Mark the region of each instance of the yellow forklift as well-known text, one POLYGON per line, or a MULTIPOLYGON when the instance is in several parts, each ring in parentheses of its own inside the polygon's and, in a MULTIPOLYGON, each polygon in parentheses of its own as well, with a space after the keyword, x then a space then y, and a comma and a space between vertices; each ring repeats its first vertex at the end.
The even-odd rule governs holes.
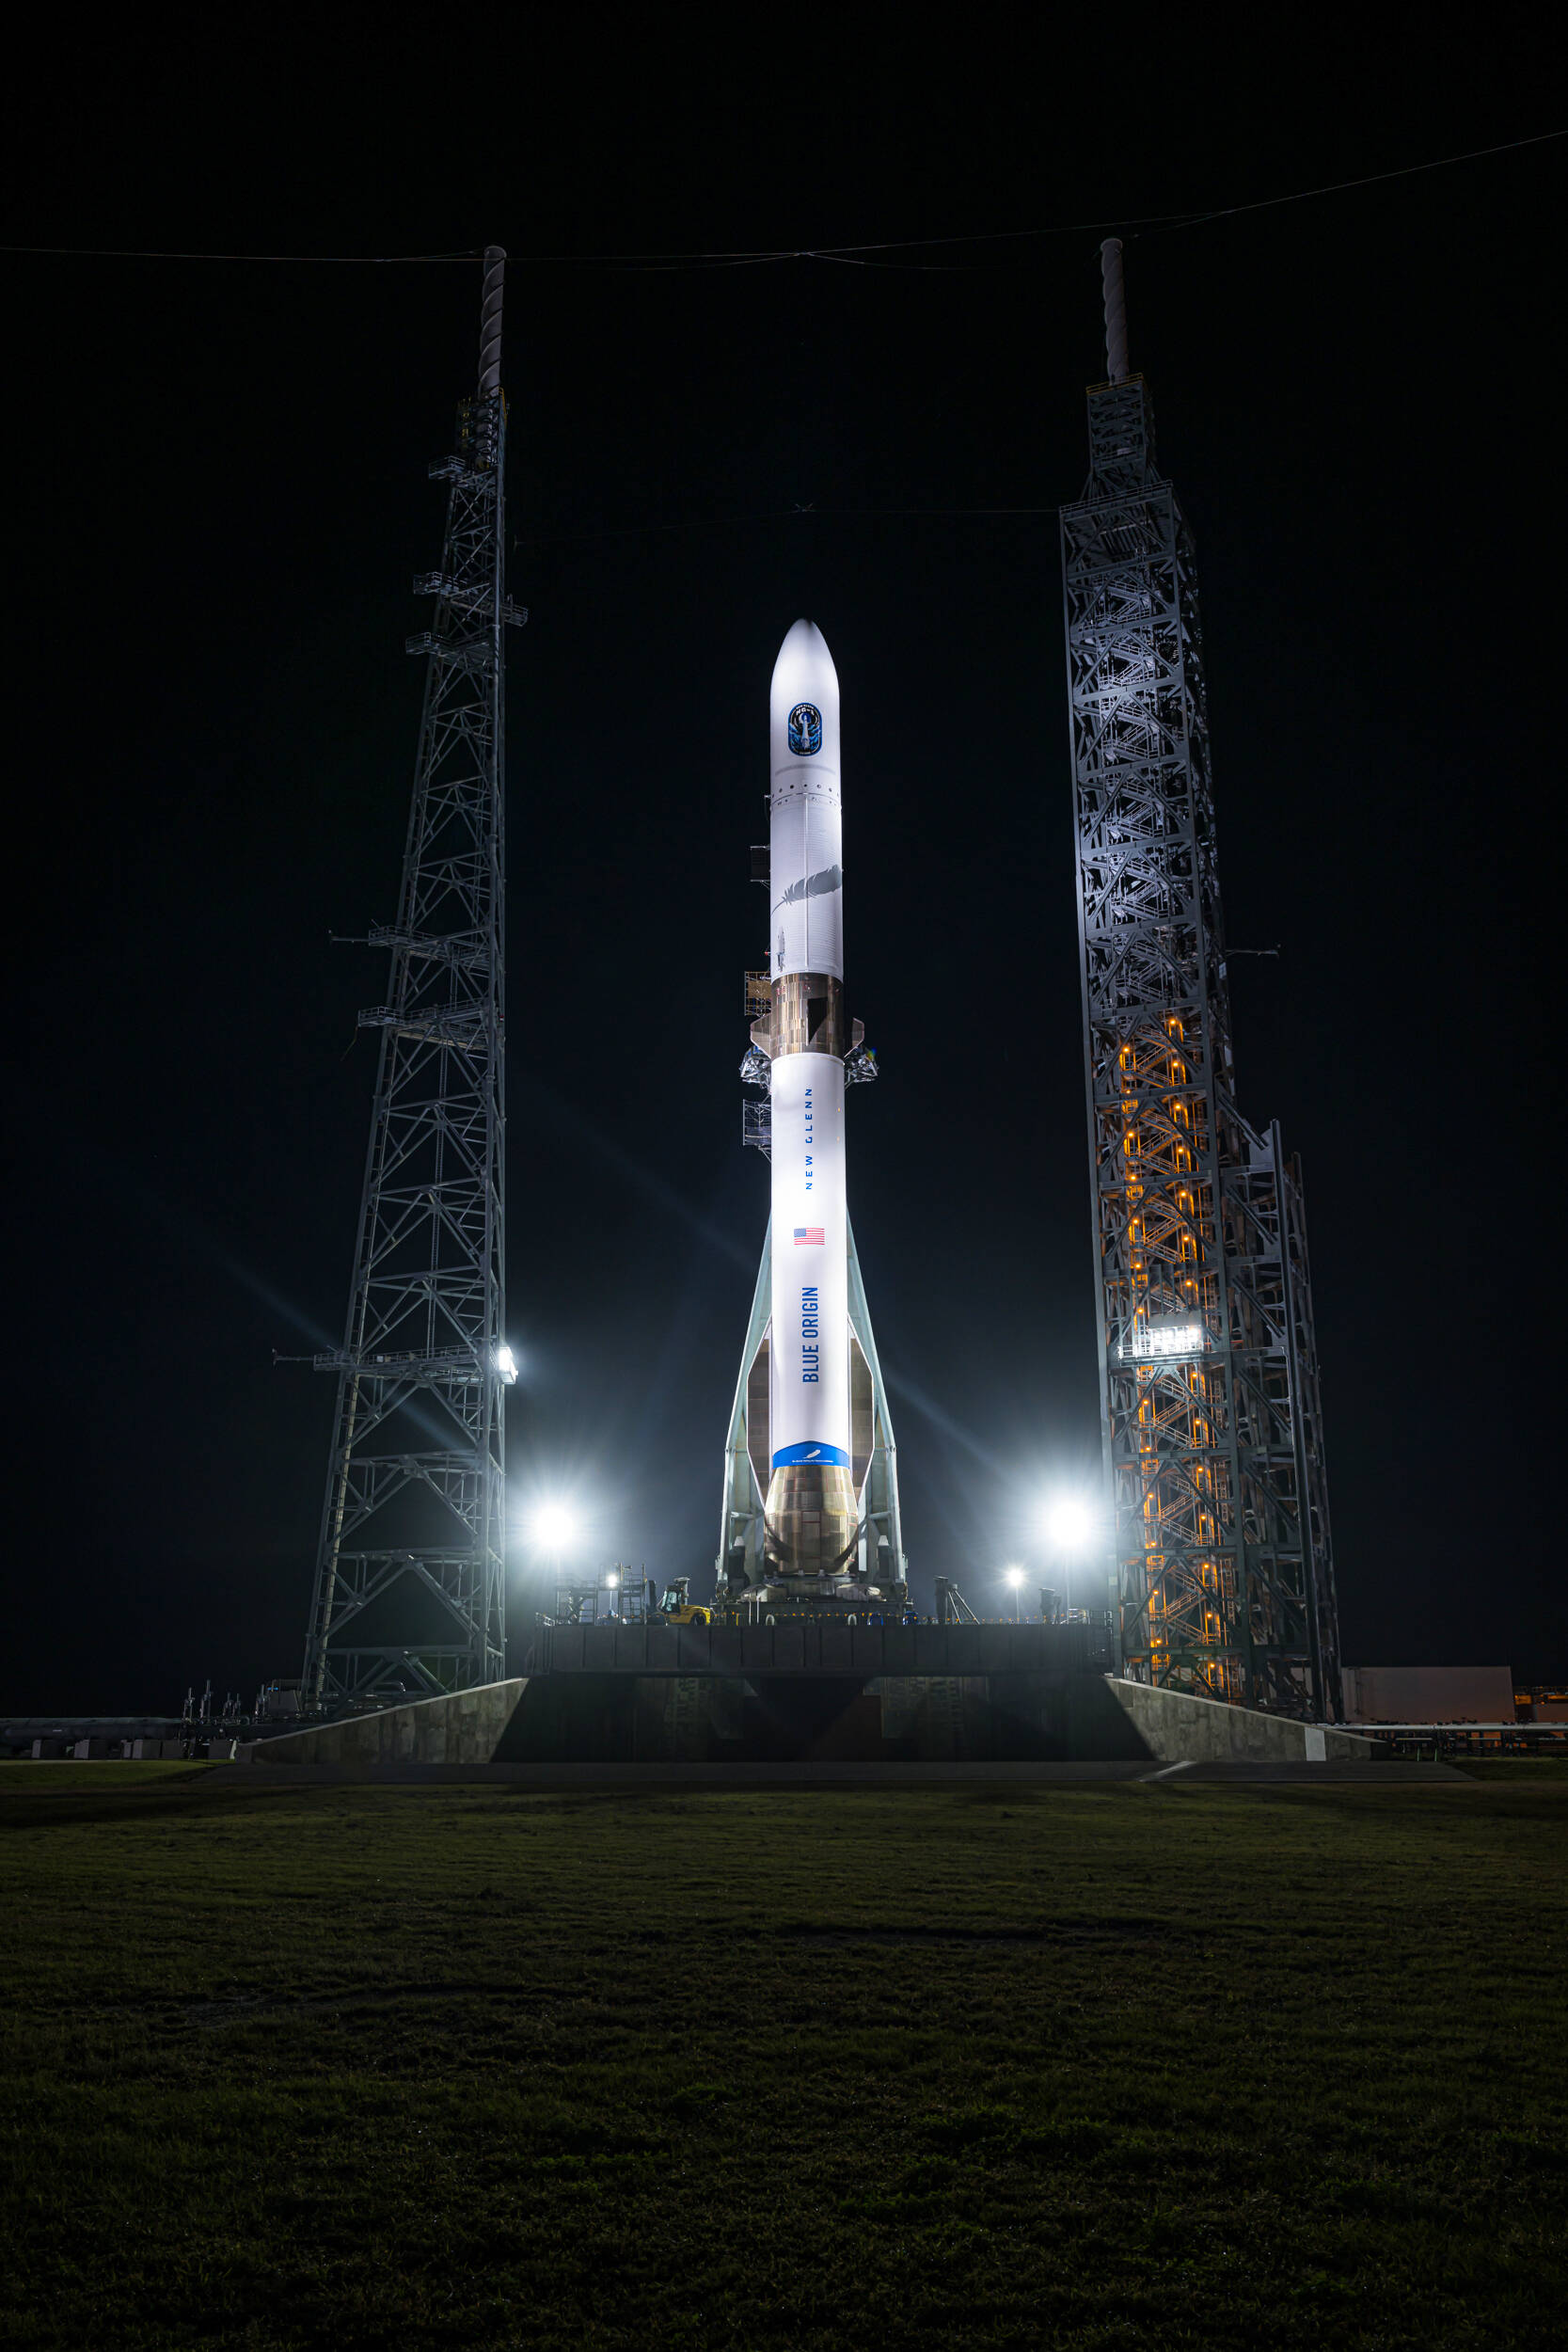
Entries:
POLYGON ((691 1602, 689 1597, 689 1578, 680 1577, 673 1581, 663 1591, 658 1609, 666 1622, 676 1625, 711 1625, 713 1613, 708 1607, 691 1602))

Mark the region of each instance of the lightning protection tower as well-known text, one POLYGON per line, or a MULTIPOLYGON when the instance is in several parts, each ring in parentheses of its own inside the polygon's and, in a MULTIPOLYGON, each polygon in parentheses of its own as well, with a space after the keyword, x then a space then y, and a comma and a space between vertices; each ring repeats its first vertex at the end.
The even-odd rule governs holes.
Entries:
POLYGON ((1243 1118, 1235 1100, 1194 542, 1172 486, 1156 469, 1151 401, 1142 377, 1129 371, 1120 240, 1101 247, 1109 380, 1087 390, 1090 473, 1081 501, 1061 514, 1093 1223, 1099 1280, 1102 1443, 1114 1514, 1122 1663, 1133 1679, 1290 1714, 1334 1719, 1341 1713, 1337 1614, 1315 1339, 1299 1163, 1283 1152, 1277 1123, 1261 1132, 1243 1118))
POLYGON ((415 592, 435 597, 434 625, 406 644, 427 666, 398 918, 361 943, 390 951, 387 1001, 359 1013, 359 1025, 379 1031, 379 1058, 344 1344, 313 1361, 337 1378, 337 1402, 305 1659, 306 1707, 319 1710, 388 1683, 436 1693, 496 1679, 504 1673, 504 1393, 515 1372, 505 1336, 504 1051, 504 628, 527 617, 506 600, 504 496, 506 410, 499 379, 504 253, 484 252, 478 393, 459 407, 455 452, 429 468, 449 487, 441 569, 415 580, 415 592))

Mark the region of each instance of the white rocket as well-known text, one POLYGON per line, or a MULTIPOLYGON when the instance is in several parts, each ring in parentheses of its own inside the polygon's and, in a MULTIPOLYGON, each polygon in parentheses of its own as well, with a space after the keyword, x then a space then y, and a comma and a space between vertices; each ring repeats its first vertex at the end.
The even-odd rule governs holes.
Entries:
POLYGON ((802 618, 789 630, 776 660, 770 690, 770 1013, 753 1025, 753 1042, 770 1057, 772 1208, 771 1242, 770 1474, 765 1509, 769 1573, 795 1581, 848 1575, 857 1553, 858 1516, 851 1454, 845 1138, 845 1052, 860 1043, 861 1025, 847 1037, 843 1007, 843 895, 838 680, 826 643, 815 625, 802 618))

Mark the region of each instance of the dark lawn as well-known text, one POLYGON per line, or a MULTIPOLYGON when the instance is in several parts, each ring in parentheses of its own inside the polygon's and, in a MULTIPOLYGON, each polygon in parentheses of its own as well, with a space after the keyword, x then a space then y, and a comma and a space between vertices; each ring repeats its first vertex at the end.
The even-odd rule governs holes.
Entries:
POLYGON ((1548 2343, 1568 2328, 1568 1774, 1481 1771, 1467 1786, 1264 1789, 1144 1787, 546 1796, 497 1788, 245 1789, 186 1766, 0 1765, 6 1948, 4 2352, 220 2346, 1469 2345, 1548 2343))

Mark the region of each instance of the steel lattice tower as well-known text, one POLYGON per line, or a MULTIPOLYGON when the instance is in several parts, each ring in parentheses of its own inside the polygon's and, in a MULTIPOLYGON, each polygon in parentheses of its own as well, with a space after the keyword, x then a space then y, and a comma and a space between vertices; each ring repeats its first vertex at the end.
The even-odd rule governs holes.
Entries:
POLYGON ((1122 1663, 1133 1678, 1292 1714, 1335 1719, 1341 1714, 1337 1617, 1317 1362, 1299 1163, 1284 1158, 1277 1124, 1261 1133, 1242 1117, 1234 1098, 1230 1018, 1216 857, 1201 629, 1193 539, 1171 485, 1156 471, 1151 403, 1142 377, 1129 373, 1120 242, 1102 247, 1109 380, 1087 392, 1091 469, 1082 501, 1061 512, 1092 1202, 1099 1281, 1102 1441, 1114 1509, 1122 1663))
POLYGON ((379 1059, 344 1345, 313 1360, 338 1376, 338 1395, 305 1660, 305 1705, 317 1709, 392 1679, 432 1692, 483 1683, 504 1674, 504 1393, 515 1372, 505 1338, 503 628, 527 617, 508 603, 504 586, 506 408, 499 379, 504 253, 485 249, 478 395, 459 407, 456 452, 429 469, 449 486, 442 568, 414 583, 436 599, 434 627, 407 643, 428 664, 398 919, 372 930, 367 944, 391 951, 387 1002, 359 1013, 359 1025, 380 1030, 379 1059))

